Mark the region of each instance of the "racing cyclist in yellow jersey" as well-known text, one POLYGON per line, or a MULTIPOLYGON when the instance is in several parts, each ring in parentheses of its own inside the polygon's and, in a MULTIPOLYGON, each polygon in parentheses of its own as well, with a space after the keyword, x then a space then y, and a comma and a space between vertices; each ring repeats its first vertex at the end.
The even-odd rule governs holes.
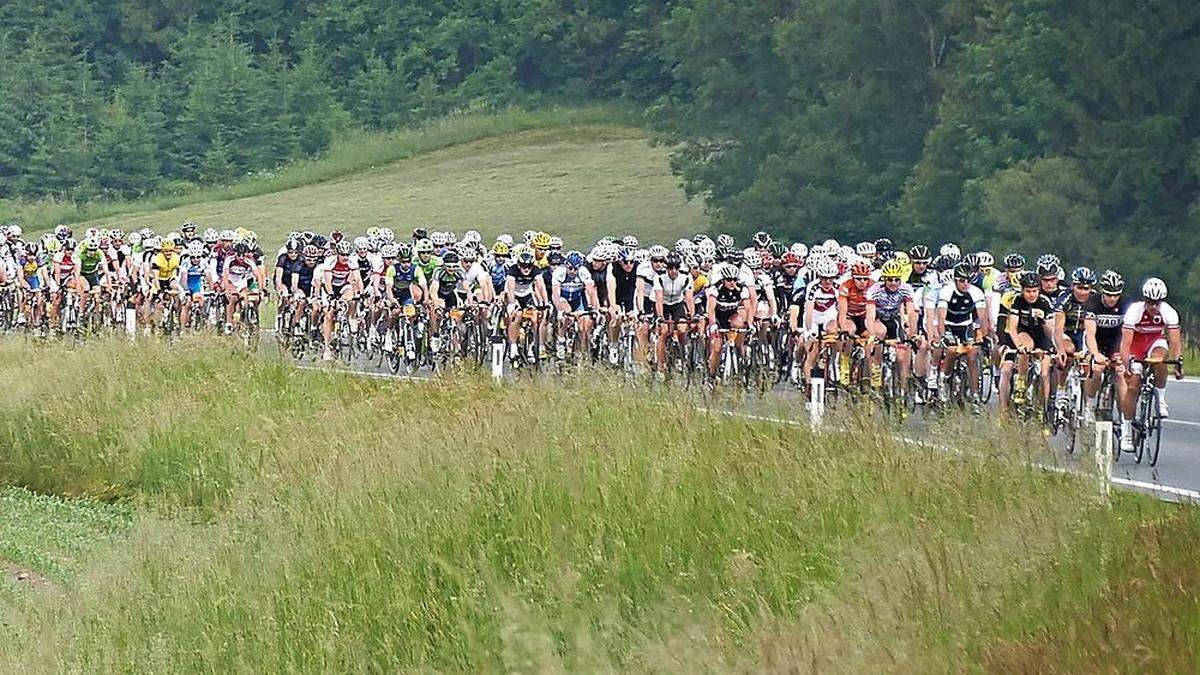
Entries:
POLYGON ((169 295, 180 297, 182 293, 182 287, 179 281, 179 272, 182 260, 174 242, 170 237, 162 239, 158 253, 151 260, 150 266, 151 272, 150 297, 152 298, 152 325, 158 325, 159 317, 158 313, 161 309, 163 299, 169 295))

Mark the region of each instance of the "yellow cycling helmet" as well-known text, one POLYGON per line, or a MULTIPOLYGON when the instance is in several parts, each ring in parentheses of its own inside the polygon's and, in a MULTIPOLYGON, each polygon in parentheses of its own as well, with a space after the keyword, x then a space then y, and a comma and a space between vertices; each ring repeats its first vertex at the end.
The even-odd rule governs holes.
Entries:
POLYGON ((246 228, 242 227, 238 227, 235 231, 235 233, 238 239, 245 240, 250 232, 246 228))
POLYGON ((549 234, 545 232, 538 232, 533 238, 531 243, 533 247, 542 249, 549 248, 551 242, 551 238, 549 234))
POLYGON ((165 254, 174 252, 175 246, 175 242, 170 238, 164 238, 161 243, 160 247, 160 251, 165 254))
POLYGON ((904 266, 894 258, 884 263, 881 269, 881 276, 886 278, 890 277, 895 278, 902 279, 903 277, 904 266))
POLYGON ((510 247, 502 241, 496 241, 491 249, 492 255, 507 256, 511 254, 510 247))
POLYGON ((896 251, 892 259, 901 265, 901 279, 908 279, 912 273, 912 263, 910 258, 907 253, 900 251, 896 251))

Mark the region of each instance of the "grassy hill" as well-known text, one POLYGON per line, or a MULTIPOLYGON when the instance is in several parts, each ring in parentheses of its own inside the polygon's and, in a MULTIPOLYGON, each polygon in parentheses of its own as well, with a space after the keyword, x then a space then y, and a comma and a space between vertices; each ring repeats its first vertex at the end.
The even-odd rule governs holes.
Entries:
POLYGON ((225 351, 215 344, 180 342, 174 346, 101 344, 79 351, 0 342, 0 376, 13 385, 0 391, 0 482, 55 494, 100 497, 133 509, 96 533, 96 523, 75 528, 90 541, 75 564, 41 569, 38 555, 23 553, 22 563, 49 581, 0 596, 0 667, 7 671, 219 672, 345 672, 563 670, 930 672, 951 670, 1188 672, 1200 656, 1199 511, 1128 495, 1101 500, 1090 481, 1032 470, 1003 458, 1012 438, 977 424, 961 458, 907 447, 871 424, 855 435, 822 435, 772 423, 709 416, 688 399, 622 395, 614 386, 497 386, 479 380, 400 384, 306 371, 225 351))
POLYGON ((399 161, 386 162, 387 155, 370 147, 383 139, 363 134, 338 152, 361 161, 333 158, 340 171, 322 171, 319 162, 289 181, 271 181, 245 189, 249 196, 238 196, 237 188, 213 192, 211 200, 161 199, 112 207, 115 213, 83 222, 131 229, 148 226, 164 231, 176 228, 185 219, 216 228, 243 226, 255 230, 269 243, 277 243, 292 229, 363 231, 373 225, 407 231, 418 224, 433 229, 478 229, 487 235, 536 229, 553 231, 582 246, 607 233, 634 233, 649 240, 671 241, 707 228, 707 219, 700 204, 687 202, 668 166, 667 149, 650 145, 644 132, 634 127, 600 122, 603 114, 539 115, 511 113, 499 116, 472 118, 468 134, 457 124, 411 131, 386 141, 406 150, 399 161), (266 191, 282 184, 286 189, 266 191))

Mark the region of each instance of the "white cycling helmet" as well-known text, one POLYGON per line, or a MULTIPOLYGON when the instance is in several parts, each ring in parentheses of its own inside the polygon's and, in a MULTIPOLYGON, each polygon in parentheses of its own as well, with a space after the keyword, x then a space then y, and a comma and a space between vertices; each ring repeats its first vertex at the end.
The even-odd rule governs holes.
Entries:
POLYGON ((948 241, 941 246, 939 252, 940 254, 957 260, 957 259, 961 258, 961 251, 958 245, 948 241))
POLYGON ((203 256, 205 248, 203 242, 196 240, 192 240, 187 245, 186 250, 188 257, 198 258, 203 256))
POLYGON ((370 250, 370 241, 367 237, 363 236, 359 236, 354 239, 353 244, 355 250, 370 250))
POLYGON ((734 240, 732 236, 728 234, 719 234, 716 240, 716 246, 719 247, 727 247, 725 248, 733 247, 734 243, 734 240))
POLYGON ((855 248, 855 253, 860 256, 867 258, 876 255, 877 251, 874 243, 869 241, 858 242, 855 248))
POLYGON ((762 269, 763 263, 762 255, 757 250, 749 249, 745 252, 744 261, 747 267, 752 270, 757 270, 762 269))
POLYGON ((790 252, 801 258, 806 258, 809 252, 808 248, 803 242, 798 242, 791 245, 790 252))
POLYGON ((669 252, 664 246, 658 245, 650 246, 648 253, 649 259, 665 259, 669 252))
POLYGON ((650 259, 650 252, 646 249, 637 249, 634 253, 632 258, 634 262, 640 264, 646 262, 650 259))
POLYGON ((833 260, 823 257, 817 260, 814 264, 814 271, 818 277, 827 278, 836 278, 839 273, 837 264, 833 260))
POLYGON ((511 248, 514 243, 514 239, 512 235, 505 233, 497 236, 496 241, 502 243, 511 248))
POLYGON ((847 245, 841 245, 834 254, 844 262, 850 262, 856 255, 854 249, 847 245))
POLYGON ((1142 295, 1146 300, 1161 301, 1167 297, 1168 291, 1167 285, 1162 279, 1155 277, 1150 277, 1144 283, 1142 289, 1142 295))
POLYGON ((391 243, 395 241, 395 236, 394 231, 389 228, 381 228, 379 233, 379 237, 382 242, 387 243, 391 243))
POLYGON ((481 242, 482 238, 481 234, 475 230, 468 230, 463 236, 460 243, 473 244, 481 242))

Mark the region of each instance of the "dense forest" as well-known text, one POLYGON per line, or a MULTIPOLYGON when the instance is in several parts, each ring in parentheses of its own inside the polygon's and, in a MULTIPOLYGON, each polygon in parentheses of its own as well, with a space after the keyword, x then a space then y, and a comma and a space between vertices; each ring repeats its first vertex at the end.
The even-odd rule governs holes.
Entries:
POLYGON ((411 0, 5 0, 0 15, 0 199, 121 200, 223 182, 321 152, 346 128, 390 129, 456 110, 619 98, 645 108, 648 126, 674 147, 674 166, 689 193, 706 201, 719 227, 743 234, 760 228, 808 236, 864 237, 896 232, 901 240, 965 238, 988 246, 1060 251, 1072 261, 1117 262, 1132 276, 1154 271, 1200 298, 1200 4, 1192 0, 527 0, 411 0))

